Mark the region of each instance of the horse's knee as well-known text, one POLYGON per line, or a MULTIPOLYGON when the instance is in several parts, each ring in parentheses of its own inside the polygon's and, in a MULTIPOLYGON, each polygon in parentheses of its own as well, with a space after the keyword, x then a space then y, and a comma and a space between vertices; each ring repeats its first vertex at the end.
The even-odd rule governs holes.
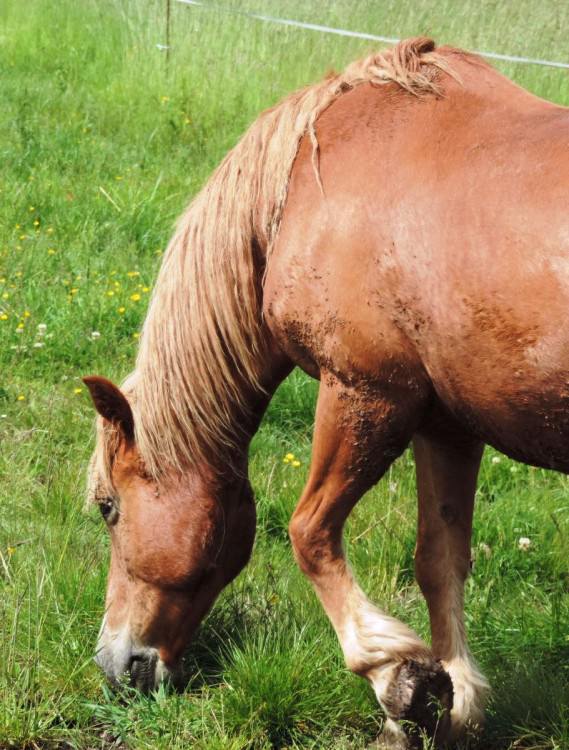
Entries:
POLYGON ((302 571, 310 577, 317 575, 327 568, 328 564, 341 557, 341 545, 339 541, 340 530, 331 529, 317 517, 297 511, 291 519, 289 526, 289 533, 296 559, 302 571))

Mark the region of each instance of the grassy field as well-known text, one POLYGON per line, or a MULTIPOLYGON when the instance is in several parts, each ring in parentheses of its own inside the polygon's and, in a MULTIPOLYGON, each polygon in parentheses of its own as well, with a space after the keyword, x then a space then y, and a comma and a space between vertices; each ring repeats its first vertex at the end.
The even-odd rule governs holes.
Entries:
MULTIPOLYGON (((91 659, 103 606, 109 541, 97 511, 84 512, 84 471, 92 445, 93 413, 80 377, 94 372, 119 380, 130 371, 148 295, 175 217, 257 113, 287 92, 368 51, 370 43, 262 24, 244 18, 173 5, 171 61, 154 45, 165 40, 163 3, 120 0, 2 0, 0 7, 0 723, 0 748, 185 748, 231 750, 282 748, 362 748, 376 735, 382 720, 369 687, 344 668, 335 637, 309 586, 294 565, 285 527, 308 470, 315 384, 295 372, 276 394, 252 449, 252 479, 258 499, 258 535, 252 563, 217 603, 186 656, 187 689, 182 693, 121 701, 111 695, 91 659), (294 453, 301 465, 282 462, 287 452, 294 453)), ((518 465, 488 449, 481 473, 473 540, 477 560, 467 588, 467 618, 472 647, 493 685, 486 731, 463 745, 474 750, 569 749, 569 487, 566 477, 518 465), (532 540, 529 550, 519 549, 520 536, 532 540)), ((569 4, 560 2, 468 0, 309 3, 248 0, 239 6, 396 37, 428 32, 441 42, 569 61, 569 4)), ((413 579, 415 495, 412 455, 406 454, 354 512, 347 531, 349 556, 366 591, 427 637, 427 611, 413 579)), ((501 68, 520 84, 554 101, 569 104, 568 72, 508 64, 501 68)))

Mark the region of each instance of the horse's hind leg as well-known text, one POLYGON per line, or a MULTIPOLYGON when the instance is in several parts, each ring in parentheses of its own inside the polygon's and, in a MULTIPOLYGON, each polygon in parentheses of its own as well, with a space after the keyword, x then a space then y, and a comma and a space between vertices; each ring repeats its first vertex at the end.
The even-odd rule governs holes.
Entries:
POLYGON ((451 719, 454 732, 459 732, 466 724, 479 725, 483 718, 483 704, 488 685, 472 658, 467 647, 463 613, 463 596, 464 584, 470 569, 470 542, 475 488, 483 446, 446 422, 427 434, 416 434, 414 444, 419 502, 418 533, 415 559, 417 580, 427 601, 431 623, 433 655, 440 660, 452 678, 454 697, 451 719))
POLYGON ((433 709, 430 696, 436 697, 447 710, 452 703, 452 688, 448 675, 433 658, 429 649, 409 627, 372 605, 358 586, 346 561, 342 546, 342 531, 345 520, 362 494, 373 485, 408 444, 423 404, 422 396, 399 392, 386 396, 366 388, 348 388, 329 376, 323 374, 317 403, 312 462, 308 482, 291 521, 290 533, 298 563, 305 574, 310 578, 338 636, 349 668, 370 680, 378 698, 389 718, 388 729, 400 741, 406 739, 403 730, 393 720, 406 720, 416 723, 433 735, 440 717, 433 709))

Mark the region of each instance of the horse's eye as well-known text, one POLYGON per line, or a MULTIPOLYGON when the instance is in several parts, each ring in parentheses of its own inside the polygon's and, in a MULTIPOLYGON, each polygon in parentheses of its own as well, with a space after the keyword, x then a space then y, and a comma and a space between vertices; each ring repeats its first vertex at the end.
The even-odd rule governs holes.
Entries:
POLYGON ((101 514, 105 520, 105 521, 109 521, 115 509, 115 504, 111 498, 108 498, 99 503, 99 507, 101 514))

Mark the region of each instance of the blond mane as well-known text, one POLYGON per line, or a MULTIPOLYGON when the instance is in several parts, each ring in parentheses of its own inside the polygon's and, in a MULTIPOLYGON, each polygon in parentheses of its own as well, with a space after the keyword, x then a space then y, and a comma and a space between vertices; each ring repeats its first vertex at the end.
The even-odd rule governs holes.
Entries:
POLYGON ((138 448, 150 474, 157 477, 165 470, 182 470, 204 464, 214 466, 224 462, 241 439, 241 425, 246 414, 245 396, 261 387, 260 378, 266 347, 266 336, 262 323, 262 281, 264 266, 278 232, 292 168, 302 138, 307 135, 312 139, 315 169, 317 173, 316 119, 341 95, 364 81, 379 85, 395 82, 412 95, 440 94, 440 71, 451 72, 446 58, 436 52, 434 42, 424 38, 405 40, 389 51, 379 52, 350 65, 344 72, 295 93, 261 115, 227 156, 182 216, 166 251, 143 330, 136 368, 126 387, 133 404, 138 448))

